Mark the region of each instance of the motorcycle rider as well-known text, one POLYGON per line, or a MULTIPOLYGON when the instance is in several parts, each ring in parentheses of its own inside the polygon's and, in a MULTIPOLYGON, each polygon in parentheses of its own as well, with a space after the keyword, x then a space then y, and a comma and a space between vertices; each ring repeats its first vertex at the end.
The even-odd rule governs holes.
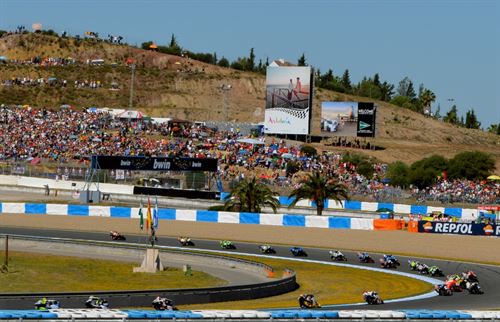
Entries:
POLYGON ((476 273, 474 271, 468 270, 470 271, 464 272, 462 274, 462 279, 466 281, 474 282, 478 282, 478 279, 476 273))
POLYGON ((42 299, 38 300, 35 304, 35 309, 38 310, 46 310, 47 308, 47 298, 43 297, 42 299))
POLYGON ((429 274, 433 276, 438 274, 438 271, 440 274, 440 269, 436 266, 432 266, 428 268, 428 270, 429 274))
POLYGON ((409 265, 411 270, 417 270, 417 268, 420 263, 418 261, 412 260, 408 260, 409 265))
POLYGON ((152 303, 154 307, 160 310, 176 310, 175 306, 173 305, 173 301, 170 299, 157 296, 153 301, 152 303))
POLYGON ((364 252, 360 253, 358 253, 358 256, 361 261, 366 261, 370 259, 370 255, 368 253, 364 252))
POLYGON ((312 294, 301 294, 298 298, 300 308, 305 309, 305 308, 309 308, 320 307, 319 303, 316 300, 314 295, 312 294))
POLYGON ((423 274, 427 274, 429 272, 429 268, 426 264, 422 263, 418 263, 417 267, 417 271, 423 274))
POLYGON ((345 258, 344 254, 338 250, 335 250, 331 252, 331 257, 335 259, 345 258))
POLYGON ((363 297, 365 301, 369 304, 376 304, 378 301, 379 300, 381 301, 377 292, 373 291, 366 291, 363 293, 363 297))
POLYGON ((87 300, 85 303, 87 307, 92 308, 106 308, 108 307, 108 303, 107 300, 103 299, 102 299, 99 297, 91 295, 87 300))
POLYGON ((434 288, 437 293, 442 296, 444 296, 453 295, 452 291, 445 285, 447 284, 436 284, 434 288))

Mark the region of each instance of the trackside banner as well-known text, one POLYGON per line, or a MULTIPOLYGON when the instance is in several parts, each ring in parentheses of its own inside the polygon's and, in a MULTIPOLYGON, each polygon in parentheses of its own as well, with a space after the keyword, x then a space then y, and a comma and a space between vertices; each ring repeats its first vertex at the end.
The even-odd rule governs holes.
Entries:
POLYGON ((155 157, 140 157, 118 156, 92 156, 91 161, 91 167, 94 169, 110 169, 133 170, 164 171, 198 171, 217 172, 218 160, 211 158, 177 158, 155 157))
POLYGON ((500 237, 500 225, 490 224, 462 223, 444 222, 418 221, 418 232, 422 233, 455 234, 468 235, 491 236, 495 236, 500 237))

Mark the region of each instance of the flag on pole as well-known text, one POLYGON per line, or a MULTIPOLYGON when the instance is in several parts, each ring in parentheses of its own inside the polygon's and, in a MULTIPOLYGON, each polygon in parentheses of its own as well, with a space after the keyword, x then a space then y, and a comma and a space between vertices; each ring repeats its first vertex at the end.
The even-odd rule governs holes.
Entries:
POLYGON ((143 207, 142 201, 141 199, 139 211, 140 223, 140 229, 143 230, 144 224, 144 217, 142 209, 143 207))
POLYGON ((156 231, 158 228, 158 218, 159 214, 158 205, 158 200, 156 195, 156 201, 155 208, 153 214, 153 226, 156 231))
POLYGON ((147 213, 146 224, 146 228, 148 231, 152 223, 151 209, 151 205, 149 197, 148 198, 148 204, 147 213))

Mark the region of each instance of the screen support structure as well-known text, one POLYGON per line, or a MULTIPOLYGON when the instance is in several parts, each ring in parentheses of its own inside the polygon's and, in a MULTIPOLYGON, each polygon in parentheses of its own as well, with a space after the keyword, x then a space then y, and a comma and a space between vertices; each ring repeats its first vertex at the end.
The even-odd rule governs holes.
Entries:
POLYGON ((91 203, 91 194, 90 192, 93 186, 95 189, 99 194, 99 171, 100 169, 98 161, 95 162, 95 167, 94 165, 94 161, 93 159, 91 163, 89 166, 89 170, 86 175, 85 180, 84 186, 82 191, 86 191, 86 204, 91 203))

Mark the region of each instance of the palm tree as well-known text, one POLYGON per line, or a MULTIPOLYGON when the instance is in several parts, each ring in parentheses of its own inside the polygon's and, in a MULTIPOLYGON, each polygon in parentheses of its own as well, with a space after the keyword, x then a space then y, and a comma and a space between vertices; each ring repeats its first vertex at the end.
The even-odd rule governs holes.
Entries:
POLYGON ((301 181, 300 187, 292 191, 289 197, 292 201, 289 207, 294 207, 299 200, 306 199, 316 202, 317 211, 317 215, 321 216, 324 209, 324 204, 327 199, 332 199, 338 202, 349 199, 347 188, 344 184, 339 183, 334 179, 329 179, 317 171, 307 175, 307 177, 301 181))
POLYGON ((240 182, 225 199, 226 201, 224 206, 224 210, 248 212, 261 212, 262 206, 270 206, 275 214, 279 205, 279 200, 273 197, 278 195, 278 194, 265 185, 261 183, 254 177, 251 179, 245 179, 240 182))
POLYGON ((420 99, 425 112, 427 112, 428 115, 431 115, 430 105, 436 100, 436 96, 435 95, 431 90, 427 89, 425 89, 422 93, 421 97, 420 99))

